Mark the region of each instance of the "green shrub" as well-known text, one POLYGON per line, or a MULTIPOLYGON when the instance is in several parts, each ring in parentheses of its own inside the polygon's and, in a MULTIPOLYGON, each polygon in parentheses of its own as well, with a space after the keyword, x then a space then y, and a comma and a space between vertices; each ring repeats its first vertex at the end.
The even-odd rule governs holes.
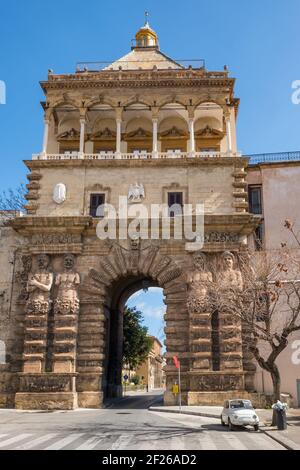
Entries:
POLYGON ((131 382, 135 384, 133 385, 137 385, 136 386, 140 383, 140 377, 138 375, 134 375, 131 379, 131 382))

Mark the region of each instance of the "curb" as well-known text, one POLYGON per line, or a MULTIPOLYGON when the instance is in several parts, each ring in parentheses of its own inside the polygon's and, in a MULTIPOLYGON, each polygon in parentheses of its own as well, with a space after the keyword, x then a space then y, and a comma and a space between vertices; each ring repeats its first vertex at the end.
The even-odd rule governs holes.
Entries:
POLYGON ((280 437, 280 438, 274 435, 273 434, 273 433, 266 429, 262 428, 260 428, 261 431, 276 442, 280 444, 285 448, 288 450, 300 450, 300 445, 295 443, 291 440, 283 436, 280 437))
POLYGON ((211 414, 198 412, 188 411, 182 410, 182 411, 174 409, 166 409, 162 407, 155 407, 151 406, 147 409, 149 409, 149 411, 163 412, 170 413, 182 414, 199 416, 203 417, 214 418, 220 418, 220 414, 211 414))
MULTIPOLYGON (((266 429, 263 422, 262 422, 259 430, 278 443, 288 450, 300 450, 300 446, 289 439, 284 437, 283 436, 279 438, 273 435, 270 431, 266 429)), ((205 413, 189 411, 182 411, 171 409, 166 409, 162 407, 154 407, 150 406, 148 411, 155 411, 160 412, 181 414, 198 416, 212 418, 220 418, 220 415, 214 414, 205 413)))

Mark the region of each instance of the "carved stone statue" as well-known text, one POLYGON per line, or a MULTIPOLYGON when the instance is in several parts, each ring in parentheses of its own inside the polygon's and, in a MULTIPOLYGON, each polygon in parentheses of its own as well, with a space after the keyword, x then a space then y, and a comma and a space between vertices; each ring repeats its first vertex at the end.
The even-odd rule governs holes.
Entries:
POLYGON ((188 307, 190 313, 197 313, 206 312, 209 307, 208 297, 209 291, 209 285, 213 280, 211 272, 207 270, 206 265, 206 255, 200 252, 196 252, 194 256, 194 270, 187 275, 188 297, 187 303, 188 307))
POLYGON ((220 273, 218 277, 218 281, 220 286, 224 289, 237 289, 242 292, 243 286, 243 281, 241 271, 234 269, 234 255, 230 252, 224 252, 222 256, 223 268, 220 273))
POLYGON ((50 261, 49 255, 42 254, 37 257, 38 271, 35 273, 30 272, 28 278, 27 285, 28 299, 26 303, 26 312, 30 314, 47 314, 49 310, 50 304, 50 292, 53 282, 53 274, 48 269, 50 261))
POLYGON ((136 183, 130 185, 128 193, 128 201, 131 202, 141 202, 145 197, 145 193, 144 186, 141 184, 136 183))
POLYGON ((56 277, 55 284, 58 288, 57 296, 55 301, 54 308, 55 313, 64 314, 77 314, 79 310, 79 306, 78 287, 80 283, 80 277, 78 273, 74 270, 75 262, 75 256, 72 254, 66 254, 64 257, 64 272, 57 275, 56 277))

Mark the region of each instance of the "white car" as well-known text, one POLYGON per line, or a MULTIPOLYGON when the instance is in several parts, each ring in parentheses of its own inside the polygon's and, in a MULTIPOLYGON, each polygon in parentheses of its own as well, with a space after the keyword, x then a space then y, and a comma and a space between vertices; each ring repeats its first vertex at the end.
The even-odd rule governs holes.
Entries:
POLYGON ((230 430, 232 430, 234 426, 253 426, 255 431, 258 431, 259 427, 259 419, 254 409, 250 400, 240 399, 233 400, 227 400, 225 401, 221 416, 221 423, 223 426, 228 425, 230 430))

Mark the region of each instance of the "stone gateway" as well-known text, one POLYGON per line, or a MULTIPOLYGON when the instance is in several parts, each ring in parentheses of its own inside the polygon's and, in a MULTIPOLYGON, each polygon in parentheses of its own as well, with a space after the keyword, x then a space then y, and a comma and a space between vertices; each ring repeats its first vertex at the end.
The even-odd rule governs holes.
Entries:
POLYGON ((122 392, 122 359, 123 311, 127 300, 136 290, 155 285, 163 289, 166 306, 166 389, 164 398, 165 404, 176 404, 176 396, 171 392, 178 373, 171 359, 177 355, 181 363, 183 404, 221 404, 225 398, 250 397, 256 404, 261 399, 255 392, 253 382, 255 370, 252 357, 245 347, 243 325, 229 310, 213 309, 214 282, 224 291, 243 288, 242 260, 247 252, 247 238, 259 224, 260 218, 249 213, 245 181, 247 160, 237 152, 235 125, 239 101, 234 95, 234 80, 227 71, 208 72, 203 64, 186 68, 159 51, 157 35, 147 23, 136 34, 136 44, 126 56, 99 70, 79 69, 73 74, 56 75, 50 72, 47 81, 40 83, 47 97, 43 105, 45 116, 43 151, 24 163, 28 169, 26 216, 14 218, 2 231, 1 253, 6 284, 0 315, 0 338, 6 345, 6 363, 0 365, 0 406, 24 409, 72 409, 76 407, 99 408, 106 397, 118 397, 122 392), (106 204, 117 207, 120 195, 128 201, 128 206, 136 208, 142 203, 150 212, 151 204, 163 204, 170 208, 170 237, 122 238, 111 239, 100 239, 97 235, 97 224, 103 217, 102 206, 106 204), (172 207, 182 208, 185 204, 203 204, 205 209, 203 245, 200 251, 190 251, 187 240, 174 237, 174 226, 181 216, 172 207))

